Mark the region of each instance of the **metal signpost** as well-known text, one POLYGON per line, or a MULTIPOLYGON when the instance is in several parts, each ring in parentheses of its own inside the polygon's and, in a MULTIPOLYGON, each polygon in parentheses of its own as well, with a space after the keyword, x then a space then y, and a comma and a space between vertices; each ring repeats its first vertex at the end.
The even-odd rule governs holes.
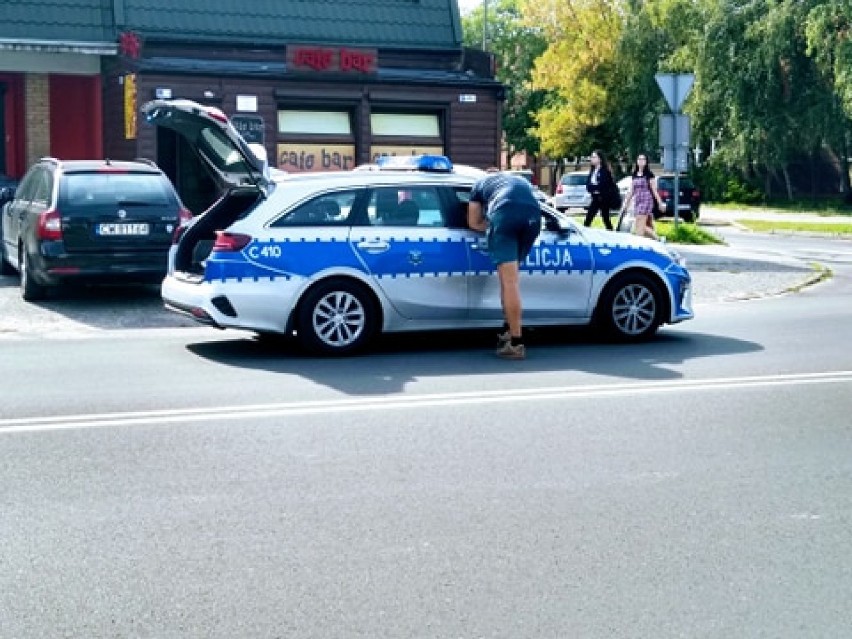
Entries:
POLYGON ((689 116, 683 115, 680 110, 694 82, 694 74, 656 74, 655 79, 672 113, 661 115, 659 121, 659 135, 660 145, 663 149, 664 170, 674 171, 673 199, 675 226, 679 224, 679 173, 687 168, 687 157, 690 140, 690 123, 689 116))

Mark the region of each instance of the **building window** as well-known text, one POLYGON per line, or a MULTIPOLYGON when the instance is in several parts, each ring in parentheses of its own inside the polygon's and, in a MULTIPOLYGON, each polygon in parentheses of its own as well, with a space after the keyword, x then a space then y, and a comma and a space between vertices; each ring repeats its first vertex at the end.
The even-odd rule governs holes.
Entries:
POLYGON ((292 173, 345 170, 352 170, 355 166, 355 148, 352 121, 352 114, 348 111, 334 111, 295 109, 280 109, 278 113, 278 129, 277 164, 278 168, 292 173))
POLYGON ((371 125, 371 141, 370 156, 374 162, 383 156, 433 154, 440 155, 444 153, 444 148, 440 113, 405 113, 375 112, 370 115, 371 125))
POLYGON ((280 134, 313 134, 347 136, 352 136, 352 130, 350 114, 346 112, 314 111, 306 110, 280 110, 278 114, 278 129, 280 134))
POLYGON ((439 118, 437 114, 408 114, 374 113, 371 116, 371 129, 373 136, 396 136, 426 138, 440 138, 439 118))

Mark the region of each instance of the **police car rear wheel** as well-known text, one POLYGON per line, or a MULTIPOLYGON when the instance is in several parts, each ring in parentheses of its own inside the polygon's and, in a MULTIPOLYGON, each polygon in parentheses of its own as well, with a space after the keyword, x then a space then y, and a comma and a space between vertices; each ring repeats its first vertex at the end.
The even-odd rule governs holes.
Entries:
POLYGON ((347 354, 358 350, 364 346, 374 334, 376 326, 376 315, 371 297, 363 288, 353 283, 333 281, 321 284, 309 292, 300 307, 298 333, 300 341, 308 350, 328 354, 347 354))
POLYGON ((623 341, 639 341, 653 336, 661 323, 662 297, 659 286, 648 276, 638 273, 633 273, 620 276, 608 286, 601 299, 598 318, 601 326, 608 336, 623 341))

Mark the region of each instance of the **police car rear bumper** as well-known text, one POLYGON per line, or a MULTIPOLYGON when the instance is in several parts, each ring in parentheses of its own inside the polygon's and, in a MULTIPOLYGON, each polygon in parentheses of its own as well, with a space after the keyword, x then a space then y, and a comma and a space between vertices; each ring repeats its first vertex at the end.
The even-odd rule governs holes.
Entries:
POLYGON ((267 332, 286 332, 291 309, 297 298, 300 283, 297 279, 256 282, 247 280, 230 282, 183 279, 179 276, 169 275, 162 282, 161 295, 167 309, 189 316, 203 324, 220 328, 231 328, 267 332))
POLYGON ((212 304, 209 286, 202 282, 181 281, 173 276, 168 276, 163 281, 161 288, 161 294, 164 304, 167 309, 190 317, 203 324, 220 328, 224 328, 220 315, 224 315, 212 304))

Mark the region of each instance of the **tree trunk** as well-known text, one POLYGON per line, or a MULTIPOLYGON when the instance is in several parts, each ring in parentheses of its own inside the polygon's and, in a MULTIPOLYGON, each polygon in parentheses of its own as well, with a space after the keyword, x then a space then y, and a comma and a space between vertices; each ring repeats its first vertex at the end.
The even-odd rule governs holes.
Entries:
POLYGON ((842 191, 844 194, 844 199, 845 203, 852 205, 852 181, 850 178, 850 169, 849 156, 852 151, 850 148, 850 135, 847 131, 843 136, 843 158, 841 166, 842 170, 842 191))
POLYGON ((793 195, 792 186, 788 169, 786 165, 782 168, 784 179, 788 200, 791 201, 793 200, 793 195))

